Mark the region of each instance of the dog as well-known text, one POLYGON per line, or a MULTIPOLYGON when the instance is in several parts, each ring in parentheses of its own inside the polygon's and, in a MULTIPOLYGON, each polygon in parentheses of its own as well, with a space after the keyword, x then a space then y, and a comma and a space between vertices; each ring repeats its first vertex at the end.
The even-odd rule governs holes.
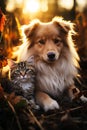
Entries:
POLYGON ((68 91, 70 99, 72 100, 75 98, 75 94, 79 93, 79 90, 75 87, 74 82, 74 78, 76 78, 78 74, 78 70, 79 66, 78 61, 79 63, 79 57, 76 50, 72 37, 75 33, 74 29, 74 25, 73 23, 69 21, 65 21, 63 18, 59 17, 54 17, 52 20, 52 21, 44 23, 37 19, 30 22, 29 25, 24 25, 21 30, 22 30, 22 35, 23 43, 19 48, 18 60, 21 61, 29 59, 27 58, 33 55, 35 60, 35 66, 37 71, 36 82, 36 90, 35 95, 37 104, 38 104, 46 111, 54 109, 59 109, 60 107, 59 103, 55 100, 58 97, 66 90, 68 91), (76 91, 74 95, 74 90, 76 91))

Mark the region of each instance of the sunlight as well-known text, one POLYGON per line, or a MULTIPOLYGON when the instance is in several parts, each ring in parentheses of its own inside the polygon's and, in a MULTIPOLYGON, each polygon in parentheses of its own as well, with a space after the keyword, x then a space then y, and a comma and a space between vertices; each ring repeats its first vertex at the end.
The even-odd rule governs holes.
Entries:
POLYGON ((40 4, 38 0, 31 0, 33 1, 29 0, 25 0, 23 9, 23 13, 29 13, 27 12, 33 13, 38 12, 40 8, 40 4))
POLYGON ((81 12, 84 8, 85 7, 87 6, 87 0, 76 0, 76 1, 78 5, 77 10, 79 10, 81 12))
POLYGON ((41 11, 46 12, 48 9, 48 1, 46 0, 42 1, 44 0, 41 1, 41 7, 40 5, 41 9, 40 7, 41 11))
POLYGON ((87 4, 87 0, 76 0, 79 5, 84 6, 87 4))
POLYGON ((73 0, 58 0, 58 4, 62 7, 69 10, 72 9, 74 2, 73 0))
POLYGON ((40 0, 17 0, 13 1, 11 0, 7 0, 6 6, 6 10, 10 12, 14 11, 16 8, 23 9, 23 13, 25 14, 26 13, 30 13, 28 12, 33 13, 38 12, 40 9, 40 0))
POLYGON ((10 12, 14 11, 15 7, 15 2, 16 1, 8 0, 6 4, 6 10, 10 12))
POLYGON ((6 9, 8 12, 12 12, 17 8, 22 8, 23 2, 23 0, 17 0, 11 1, 13 0, 7 0, 6 3, 6 9))

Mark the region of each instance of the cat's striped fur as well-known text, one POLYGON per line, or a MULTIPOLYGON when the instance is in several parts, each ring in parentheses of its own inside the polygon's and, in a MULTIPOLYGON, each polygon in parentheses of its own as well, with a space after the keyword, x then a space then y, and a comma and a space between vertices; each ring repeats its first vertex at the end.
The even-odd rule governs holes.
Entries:
POLYGON ((38 108, 38 107, 35 102, 34 96, 35 84, 35 79, 36 73, 35 68, 33 64, 34 63, 27 62, 29 61, 25 61, 17 63, 16 63, 12 60, 8 60, 8 64, 10 68, 9 73, 9 78, 13 85, 12 88, 16 95, 20 95, 24 97, 24 98, 28 100, 29 104, 34 108, 38 108))

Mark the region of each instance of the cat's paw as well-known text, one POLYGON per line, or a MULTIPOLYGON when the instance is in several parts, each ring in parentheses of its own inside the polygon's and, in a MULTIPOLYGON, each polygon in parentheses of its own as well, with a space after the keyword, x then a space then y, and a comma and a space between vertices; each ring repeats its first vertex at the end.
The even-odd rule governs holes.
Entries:
POLYGON ((58 109, 60 108, 59 105, 56 100, 50 99, 50 102, 48 104, 46 101, 43 107, 43 108, 45 112, 49 110, 58 109))
POLYGON ((38 110, 40 109, 40 106, 36 104, 35 100, 33 99, 32 99, 28 101, 28 105, 33 109, 38 110))
POLYGON ((40 106, 35 104, 34 108, 35 110, 39 110, 40 108, 40 106))

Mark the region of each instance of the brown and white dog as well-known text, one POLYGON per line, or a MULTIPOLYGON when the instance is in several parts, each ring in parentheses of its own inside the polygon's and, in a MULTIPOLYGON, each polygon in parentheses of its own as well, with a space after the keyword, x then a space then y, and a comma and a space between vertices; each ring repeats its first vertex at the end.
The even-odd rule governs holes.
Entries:
MULTIPOLYGON (((74 79, 77 75, 78 73, 77 69, 79 66, 78 64, 79 58, 77 53, 72 39, 72 35, 76 33, 74 32, 73 27, 73 23, 72 23, 68 21, 64 21, 62 18, 58 17, 54 17, 51 22, 44 23, 38 20, 35 20, 33 21, 28 25, 23 26, 22 29, 23 43, 20 47, 19 52, 19 61, 27 60, 29 56, 31 56, 33 55, 35 59, 35 66, 37 71, 36 84, 36 102, 46 111, 51 109, 55 109, 55 108, 59 109, 59 105, 57 101, 53 99, 56 97, 59 97, 66 89, 69 91, 69 95, 71 99, 73 99, 75 95, 73 93, 72 89, 74 89, 75 88, 74 83, 74 79)), ((76 88, 77 93, 79 93, 79 90, 76 88)))

